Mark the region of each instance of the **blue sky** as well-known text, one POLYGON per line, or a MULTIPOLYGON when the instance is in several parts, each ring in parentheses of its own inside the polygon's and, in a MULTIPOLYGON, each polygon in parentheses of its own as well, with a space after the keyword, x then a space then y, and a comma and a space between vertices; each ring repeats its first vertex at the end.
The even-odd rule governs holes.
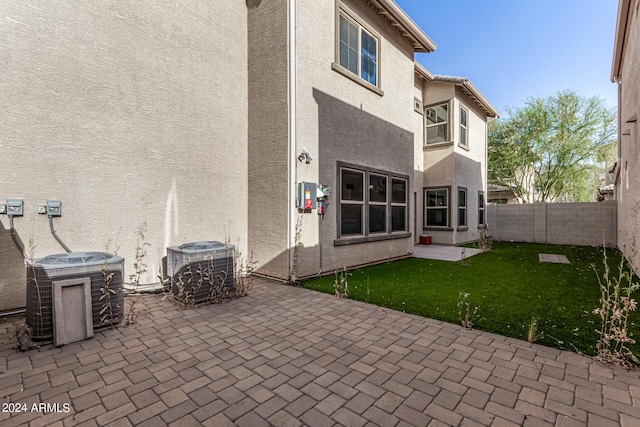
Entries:
POLYGON ((609 79, 611 67, 618 0, 438 0, 395 0, 438 46, 436 52, 428 54, 417 54, 415 58, 433 73, 468 77, 496 108, 505 116, 507 107, 518 108, 523 106, 527 98, 549 96, 565 89, 573 89, 584 96, 597 95, 605 99, 610 107, 617 106, 617 88, 609 79))

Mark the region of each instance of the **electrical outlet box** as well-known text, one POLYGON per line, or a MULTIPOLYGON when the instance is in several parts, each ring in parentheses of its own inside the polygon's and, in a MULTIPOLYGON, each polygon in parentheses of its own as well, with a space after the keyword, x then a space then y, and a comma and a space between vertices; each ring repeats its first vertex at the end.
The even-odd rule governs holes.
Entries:
POLYGON ((37 210, 38 214, 46 214, 47 212, 47 206, 45 205, 38 205, 37 210))
POLYGON ((7 214, 7 205, 5 204, 0 204, 0 214, 7 214))
POLYGON ((7 214, 11 216, 23 216, 23 209, 24 203, 22 199, 7 199, 6 204, 7 202, 7 214))
POLYGON ((47 207, 47 214, 48 216, 57 217, 61 216, 61 201, 57 200, 47 200, 46 209, 47 207))
POLYGON ((300 182, 298 185, 298 190, 297 205, 298 209, 307 210, 316 209, 316 197, 317 187, 315 183, 309 182, 300 182))

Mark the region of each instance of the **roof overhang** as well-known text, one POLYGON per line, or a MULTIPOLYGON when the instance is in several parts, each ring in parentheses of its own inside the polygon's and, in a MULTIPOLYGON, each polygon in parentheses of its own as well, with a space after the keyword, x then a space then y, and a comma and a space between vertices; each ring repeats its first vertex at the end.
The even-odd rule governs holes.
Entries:
POLYGON ((426 81, 431 81, 455 84, 458 87, 468 96, 486 113, 488 117, 499 118, 500 116, 498 111, 484 96, 473 84, 470 80, 464 77, 459 77, 438 75, 434 75, 418 62, 415 62, 415 72, 418 77, 426 81))
POLYGON ((411 18, 392 0, 362 0, 366 3, 381 17, 401 34, 403 38, 409 42, 413 46, 414 52, 432 52, 436 50, 437 46, 411 18))
POLYGON ((621 80, 622 58, 623 52, 625 45, 625 40, 630 17, 630 9, 632 0, 619 0, 615 35, 613 61, 612 64, 611 76, 610 78, 612 82, 617 82, 621 80))

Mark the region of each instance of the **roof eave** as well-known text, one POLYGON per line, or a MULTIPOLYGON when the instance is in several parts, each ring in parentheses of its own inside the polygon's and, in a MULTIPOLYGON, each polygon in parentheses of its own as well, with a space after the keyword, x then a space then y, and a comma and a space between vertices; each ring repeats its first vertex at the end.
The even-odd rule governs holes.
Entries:
POLYGON ((439 75, 434 75, 433 80, 435 81, 454 84, 462 88, 464 92, 472 98, 483 110, 490 117, 497 118, 501 117, 498 111, 484 96, 473 84, 470 80, 464 77, 447 76, 439 75))
POLYGON ((415 52, 422 52, 426 53, 435 51, 438 47, 415 22, 392 0, 363 0, 367 3, 384 19, 393 27, 408 41, 412 44, 415 52))
POLYGON ((620 0, 619 3, 617 18, 615 35, 613 61, 612 62, 611 81, 615 82, 619 81, 621 76, 622 56, 624 45, 631 2, 631 0, 620 0))
POLYGON ((414 60, 415 69, 415 73, 422 79, 426 81, 433 81, 434 77, 434 75, 421 64, 419 62, 415 61, 414 60))

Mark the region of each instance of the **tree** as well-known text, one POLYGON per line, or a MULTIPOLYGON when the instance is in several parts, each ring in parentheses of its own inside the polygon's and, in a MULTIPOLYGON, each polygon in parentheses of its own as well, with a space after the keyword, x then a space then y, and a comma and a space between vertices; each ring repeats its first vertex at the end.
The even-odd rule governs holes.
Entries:
POLYGON ((615 109, 609 109, 603 99, 598 97, 585 98, 568 89, 548 98, 530 98, 522 109, 508 110, 508 119, 496 121, 490 124, 488 133, 489 155, 489 182, 510 188, 521 203, 529 203, 537 201, 587 201, 591 192, 595 193, 594 174, 594 168, 607 161, 617 143, 616 114, 615 109))

